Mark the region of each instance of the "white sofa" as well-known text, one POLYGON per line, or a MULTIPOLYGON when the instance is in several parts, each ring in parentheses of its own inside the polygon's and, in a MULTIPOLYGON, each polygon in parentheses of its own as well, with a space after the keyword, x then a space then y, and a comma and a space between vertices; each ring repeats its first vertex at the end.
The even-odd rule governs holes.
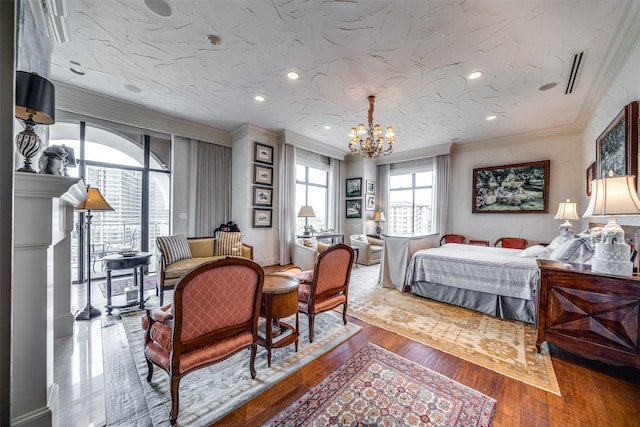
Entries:
POLYGON ((383 250, 383 240, 371 237, 364 234, 350 235, 350 243, 351 245, 359 248, 357 262, 358 264, 371 265, 380 263, 383 250))

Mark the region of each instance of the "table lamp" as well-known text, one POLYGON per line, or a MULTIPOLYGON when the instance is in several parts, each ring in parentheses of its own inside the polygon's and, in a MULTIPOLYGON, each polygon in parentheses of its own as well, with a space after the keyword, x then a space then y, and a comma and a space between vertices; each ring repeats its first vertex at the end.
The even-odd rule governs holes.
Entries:
POLYGON ((375 211, 372 217, 372 218, 376 223, 376 233, 379 239, 380 237, 381 239, 381 234, 383 230, 383 226, 379 223, 387 221, 386 220, 386 219, 383 212, 381 211, 375 211))
POLYGON ((554 218, 555 219, 566 220, 559 227, 561 235, 568 234, 573 234, 572 224, 571 224, 570 220, 578 220, 580 219, 577 213, 577 203, 573 202, 570 202, 570 199, 566 199, 566 202, 560 202, 558 210, 554 218))
POLYGON ((631 251, 629 245, 625 243, 624 232, 621 226, 616 221, 617 216, 635 216, 640 215, 640 199, 638 198, 635 181, 635 176, 630 175, 624 176, 613 176, 613 172, 609 171, 609 177, 592 180, 592 194, 587 209, 582 217, 596 217, 608 216, 609 222, 602 228, 601 241, 596 243, 591 270, 595 272, 618 275, 632 275, 633 263, 630 259, 631 251))
POLYGON ((31 73, 23 71, 16 71, 15 106, 15 117, 23 121, 25 129, 16 136, 16 143, 18 151, 24 158, 24 166, 17 171, 22 172, 37 173, 31 166, 31 160, 39 151, 43 143, 33 128, 38 124, 49 125, 55 123, 55 87, 51 82, 35 73, 31 73))
POLYGON ((305 223, 303 235, 305 236, 309 236, 311 235, 310 228, 308 224, 308 218, 310 217, 314 217, 316 216, 312 206, 302 206, 299 211, 297 216, 300 217, 304 217, 305 219, 305 223))
POLYGON ((92 211, 112 211, 114 210, 105 199, 98 188, 87 186, 87 198, 74 209, 77 211, 86 211, 86 231, 87 253, 86 257, 87 265, 87 276, 86 307, 76 314, 75 320, 88 320, 101 314, 100 310, 91 306, 91 229, 92 211))

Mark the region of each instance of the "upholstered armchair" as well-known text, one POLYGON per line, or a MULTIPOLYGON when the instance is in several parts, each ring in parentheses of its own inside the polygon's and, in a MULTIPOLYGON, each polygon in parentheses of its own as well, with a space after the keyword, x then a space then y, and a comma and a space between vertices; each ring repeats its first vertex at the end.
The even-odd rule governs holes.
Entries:
POLYGON ((441 237, 439 244, 442 245, 448 243, 455 243, 464 244, 466 239, 465 236, 457 234, 446 234, 441 237))
POLYGON ((359 248, 357 262, 358 264, 371 265, 380 263, 383 250, 383 240, 371 237, 364 234, 350 235, 350 243, 351 245, 359 248))
POLYGON ((176 284, 173 305, 148 311, 142 323, 146 330, 144 348, 148 369, 147 382, 151 381, 155 364, 170 375, 171 410, 170 419, 172 425, 176 422, 179 410, 178 389, 181 378, 191 372, 225 359, 246 348, 251 348, 249 366, 252 379, 256 376, 254 364, 257 351, 257 328, 261 296, 265 272, 256 262, 242 258, 226 258, 201 264, 180 278, 176 284))
POLYGON ((330 247, 330 245, 319 242, 318 243, 315 237, 296 239, 291 245, 291 262, 297 266, 301 267, 304 270, 313 270, 319 253, 330 247))
POLYGON ((314 321, 317 314, 334 309, 343 304, 343 323, 347 325, 348 288, 354 257, 354 251, 349 245, 340 244, 330 247, 319 254, 313 273, 303 271, 296 276, 301 281, 298 291, 298 312, 306 314, 309 319, 309 340, 313 343, 314 333, 314 321))
POLYGON ((496 240, 494 244, 496 247, 500 245, 504 248, 525 249, 528 245, 528 240, 523 238, 507 237, 503 237, 496 240))

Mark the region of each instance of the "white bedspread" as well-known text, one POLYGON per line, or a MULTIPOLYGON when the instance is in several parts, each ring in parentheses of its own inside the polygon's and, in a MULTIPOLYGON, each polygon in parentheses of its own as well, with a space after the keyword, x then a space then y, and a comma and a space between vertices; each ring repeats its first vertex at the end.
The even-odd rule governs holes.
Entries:
POLYGON ((410 284, 414 282, 428 282, 492 294, 532 300, 539 283, 539 270, 535 258, 524 258, 517 256, 522 250, 494 247, 488 247, 460 244, 446 244, 440 247, 417 251, 413 256, 408 267, 405 283, 410 284))

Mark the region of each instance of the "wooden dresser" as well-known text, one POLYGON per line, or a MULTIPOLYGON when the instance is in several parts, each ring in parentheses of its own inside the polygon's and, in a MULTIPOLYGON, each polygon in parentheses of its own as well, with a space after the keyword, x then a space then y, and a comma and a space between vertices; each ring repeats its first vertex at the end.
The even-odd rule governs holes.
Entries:
POLYGON ((541 271, 541 283, 538 304, 538 324, 536 345, 539 352, 542 342, 548 341, 567 351, 610 364, 632 366, 640 369, 640 276, 617 276, 590 272, 590 265, 573 264, 544 260, 537 260, 541 271))

